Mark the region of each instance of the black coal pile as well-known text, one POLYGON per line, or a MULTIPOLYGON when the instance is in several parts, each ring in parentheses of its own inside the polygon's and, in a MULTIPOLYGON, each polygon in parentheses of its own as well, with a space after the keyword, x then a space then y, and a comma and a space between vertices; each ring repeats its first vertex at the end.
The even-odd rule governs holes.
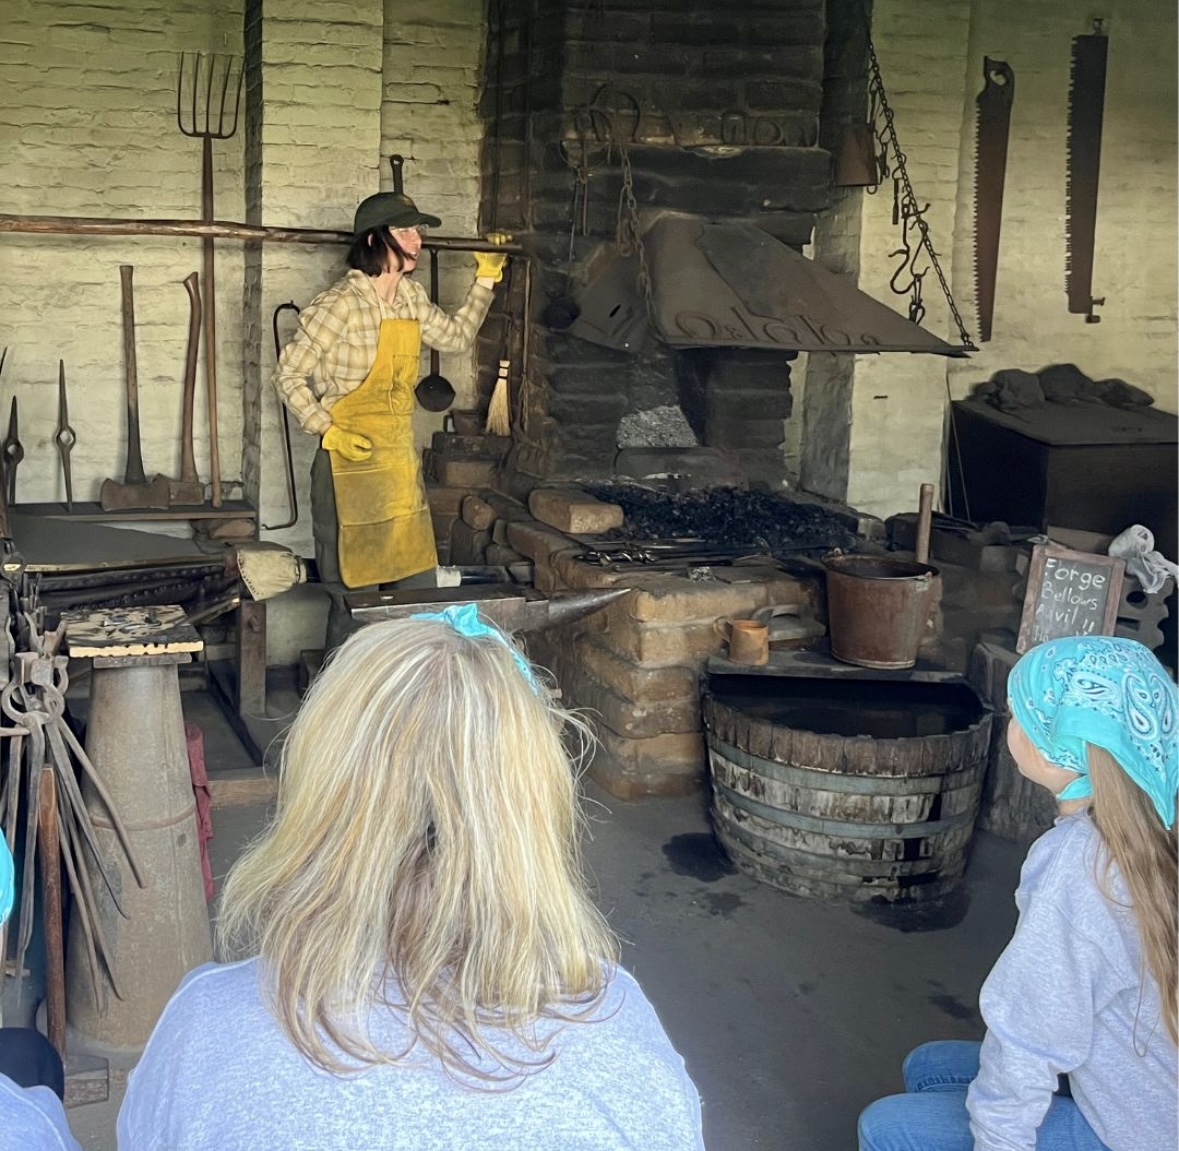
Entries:
POLYGON ((609 539, 635 542, 657 540, 688 539, 711 546, 761 551, 778 556, 853 547, 857 541, 852 517, 813 503, 795 501, 769 492, 718 488, 674 494, 633 485, 587 485, 587 490, 597 498, 620 505, 626 514, 625 526, 608 534, 609 539))

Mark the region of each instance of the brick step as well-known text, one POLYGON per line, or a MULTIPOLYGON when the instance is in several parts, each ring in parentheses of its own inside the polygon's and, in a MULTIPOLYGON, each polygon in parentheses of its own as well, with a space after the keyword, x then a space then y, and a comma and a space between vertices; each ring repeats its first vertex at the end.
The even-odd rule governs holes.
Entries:
POLYGON ((468 435, 439 431, 432 434, 431 449, 440 457, 449 457, 499 459, 510 449, 512 441, 511 437, 486 434, 468 435))

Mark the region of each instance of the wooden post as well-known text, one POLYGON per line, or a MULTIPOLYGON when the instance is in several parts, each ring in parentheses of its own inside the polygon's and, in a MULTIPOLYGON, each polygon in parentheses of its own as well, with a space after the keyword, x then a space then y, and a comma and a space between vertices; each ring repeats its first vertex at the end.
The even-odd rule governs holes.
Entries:
POLYGON ((266 718, 266 603, 248 600, 243 597, 239 610, 237 634, 237 702, 239 715, 257 718, 266 718))
POLYGON ((64 1060, 66 1052, 66 1004, 61 869, 55 775, 52 768, 45 767, 41 769, 38 839, 39 857, 45 924, 47 1029, 49 1041, 64 1060))
POLYGON ((930 483, 924 483, 920 486, 919 501, 919 512, 915 551, 916 563, 927 564, 929 560, 931 530, 932 508, 934 485, 930 483))

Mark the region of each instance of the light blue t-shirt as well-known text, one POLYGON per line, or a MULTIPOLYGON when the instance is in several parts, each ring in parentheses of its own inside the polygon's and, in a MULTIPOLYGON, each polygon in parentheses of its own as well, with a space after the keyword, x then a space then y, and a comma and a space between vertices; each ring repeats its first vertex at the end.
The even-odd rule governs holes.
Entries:
POLYGON ((22 1088, 6 1076, 0 1074, 0 1151, 81 1151, 80 1146, 71 1134, 62 1102, 49 1087, 22 1088))
POLYGON ((1103 896, 1094 877, 1105 873, 1100 834, 1086 813, 1061 819, 1033 845, 1025 862, 1016 899, 1020 914, 1014 937, 993 968, 980 993, 980 1008, 988 1030, 981 1050, 980 1073, 968 1091, 968 1103, 976 1151, 1007 1151, 1032 1147, 1061 1072, 1068 1075, 1076 1104, 1097 1135, 1113 1151, 1175 1151, 1177 1126, 1177 1052, 1164 1023, 1157 984, 1148 976, 1143 984, 1140 941, 1127 892, 1115 870, 1112 888, 1117 907, 1103 896))
MULTIPOLYGON (((377 1066, 342 1078, 311 1065, 286 1038, 263 998, 258 960, 229 965, 207 965, 190 973, 165 1009, 130 1081, 118 1122, 119 1151, 265 1151, 549 1151, 698 1151, 703 1148, 699 1097, 649 1002, 631 976, 617 970, 593 1022, 565 1024, 551 1046, 556 1060, 511 1090, 476 1090, 455 1081, 435 1060, 415 1056, 410 1064, 377 1066)), ((370 1033, 383 1050, 404 1050, 407 1030, 394 1013, 378 1009, 370 1019, 370 1033)))

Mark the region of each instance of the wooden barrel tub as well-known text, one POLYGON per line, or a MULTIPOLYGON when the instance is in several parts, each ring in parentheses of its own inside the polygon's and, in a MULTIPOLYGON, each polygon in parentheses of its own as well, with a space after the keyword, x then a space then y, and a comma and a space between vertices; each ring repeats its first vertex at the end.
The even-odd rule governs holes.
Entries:
POLYGON ((992 715, 966 683, 812 679, 772 676, 713 675, 702 699, 712 783, 715 834, 735 864, 748 874, 798 895, 843 902, 928 900, 948 893, 963 875, 988 759, 992 715))

